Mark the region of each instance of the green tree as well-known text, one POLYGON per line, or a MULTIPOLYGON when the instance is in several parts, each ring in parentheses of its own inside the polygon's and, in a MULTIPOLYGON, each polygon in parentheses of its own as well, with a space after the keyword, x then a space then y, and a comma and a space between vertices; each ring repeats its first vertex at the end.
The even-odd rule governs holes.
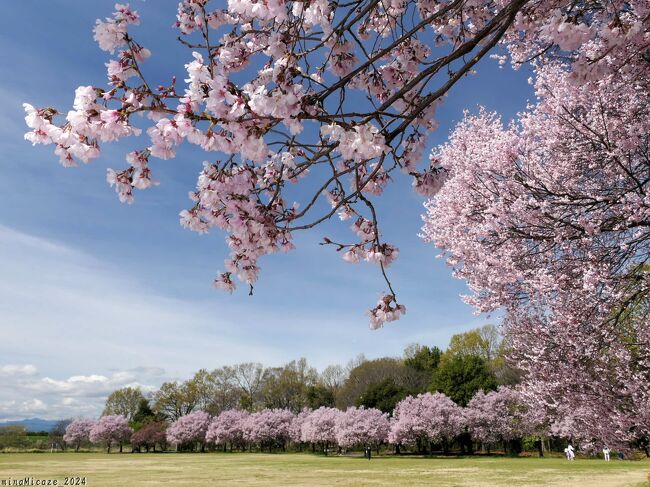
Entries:
POLYGON ((465 406, 478 390, 495 390, 498 384, 492 371, 484 358, 476 355, 456 355, 446 358, 447 351, 440 364, 433 374, 430 389, 433 392, 437 391, 445 394, 461 406, 465 406))
POLYGON ((506 359, 508 351, 507 341, 502 338, 497 327, 493 325, 485 325, 485 326, 452 336, 448 348, 441 358, 443 362, 457 356, 476 356, 483 359, 494 375, 499 385, 514 385, 520 382, 521 372, 516 368, 511 366, 506 359))
POLYGON ((128 421, 133 421, 135 415, 138 409, 140 402, 144 397, 140 389, 139 388, 125 387, 116 390, 109 395, 106 401, 104 410, 102 414, 103 416, 110 415, 121 415, 127 418, 128 421))
POLYGON ((362 361, 352 368, 347 379, 339 391, 337 398, 337 407, 343 409, 349 406, 355 405, 366 392, 371 385, 380 383, 388 379, 392 379, 396 384, 400 384, 409 393, 418 391, 422 381, 422 373, 410 367, 405 366, 402 359, 385 357, 379 359, 362 361))
POLYGON ((450 342, 445 354, 447 358, 459 355, 471 355, 480 357, 489 363, 497 357, 499 353, 501 338, 497 328, 493 325, 485 325, 485 326, 462 333, 453 335, 450 340, 450 342))
POLYGON ((169 420, 174 421, 180 417, 189 413, 196 409, 199 402, 199 395, 197 389, 190 380, 182 383, 176 382, 166 382, 161 385, 160 389, 153 394, 153 412, 169 420))
POLYGON ((298 360, 290 362, 283 367, 271 368, 266 369, 263 379, 263 385, 261 391, 265 407, 274 408, 285 408, 298 412, 308 405, 308 399, 307 395, 309 388, 315 385, 318 379, 318 374, 316 370, 308 365, 306 359, 302 358, 298 360))
POLYGON ((15 426, 10 426, 0 427, 0 450, 6 448, 27 448, 30 444, 25 428, 21 426, 15 426))
POLYGON ((404 364, 407 366, 419 371, 426 372, 432 372, 439 365, 442 354, 442 352, 437 346, 430 347, 417 344, 411 344, 404 350, 404 364))
POLYGON ((376 408, 388 413, 392 413, 398 402, 405 398, 408 394, 414 391, 409 391, 403 386, 397 384, 393 378, 388 378, 380 382, 371 384, 366 390, 364 394, 357 399, 356 406, 362 406, 376 408))
POLYGON ((317 383, 319 384, 312 385, 307 388, 306 399, 307 397, 307 408, 316 409, 323 406, 328 407, 334 407, 335 403, 335 396, 333 390, 323 384, 317 383))
POLYGON ((144 426, 151 423, 165 419, 160 416, 157 416, 151 408, 150 403, 148 399, 143 397, 140 401, 138 408, 132 420, 129 425, 136 431, 140 430, 144 426))

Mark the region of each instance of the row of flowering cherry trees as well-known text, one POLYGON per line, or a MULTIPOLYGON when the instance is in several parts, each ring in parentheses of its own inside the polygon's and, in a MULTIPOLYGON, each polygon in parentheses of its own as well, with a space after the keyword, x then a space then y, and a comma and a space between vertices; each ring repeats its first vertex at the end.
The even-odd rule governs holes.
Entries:
POLYGON ((542 418, 525 407, 519 394, 509 387, 501 387, 496 391, 485 393, 479 391, 464 409, 442 393, 428 393, 407 397, 398 404, 392 417, 374 408, 351 407, 344 411, 329 407, 301 411, 298 415, 286 409, 266 409, 256 412, 232 409, 213 417, 203 411, 196 411, 181 417, 164 429, 158 424, 150 424, 133 434, 123 416, 104 416, 97 421, 78 419, 71 423, 66 430, 65 441, 78 448, 83 441, 106 444, 110 452, 111 443, 120 445, 130 440, 135 447, 171 444, 180 449, 205 449, 205 445, 220 445, 224 450, 228 447, 243 450, 257 444, 261 450, 285 449, 290 444, 309 444, 326 452, 334 446, 344 449, 369 446, 378 447, 388 443, 402 447, 416 447, 420 451, 438 444, 445 452, 461 434, 468 432, 475 441, 487 447, 499 444, 507 446, 507 442, 531 435, 545 435, 549 429, 542 418))

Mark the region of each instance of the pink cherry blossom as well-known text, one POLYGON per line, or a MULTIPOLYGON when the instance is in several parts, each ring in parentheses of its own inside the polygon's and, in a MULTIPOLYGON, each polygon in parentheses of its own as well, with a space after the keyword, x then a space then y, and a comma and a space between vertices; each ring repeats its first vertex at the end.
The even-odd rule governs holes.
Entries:
POLYGON ((463 432, 465 421, 462 408, 455 404, 453 400, 441 393, 425 393, 415 397, 409 396, 397 404, 394 412, 389 435, 389 442, 396 444, 413 444, 419 441, 435 443, 445 442, 449 445, 458 435, 463 432))
POLYGON ((350 407, 345 412, 341 412, 335 419, 335 436, 337 444, 343 448, 350 448, 356 446, 362 446, 378 445, 387 441, 390 428, 390 424, 388 414, 374 408, 354 407, 350 407))
POLYGON ((73 421, 66 427, 63 439, 68 445, 74 445, 75 449, 78 451, 82 442, 90 440, 90 433, 97 421, 87 418, 80 418, 73 421))
POLYGON ((166 433, 167 441, 178 446, 187 445, 200 444, 202 447, 206 441, 206 435, 212 419, 209 414, 203 411, 196 411, 180 417, 169 426, 166 433))
MULTIPOLYGON (((389 291, 370 312, 372 329, 405 313, 385 269, 398 254, 381 233, 376 202, 402 171, 419 194, 429 198, 449 187, 441 201, 454 194, 459 171, 449 159, 451 148, 422 161, 431 132, 438 128, 436 110, 458 81, 475 70, 477 63, 499 45, 507 49, 515 68, 533 59, 540 75, 538 92, 558 81, 557 91, 567 107, 591 101, 583 122, 594 122, 598 105, 609 107, 606 126, 617 111, 637 110, 635 120, 621 120, 612 131, 617 145, 602 142, 603 126, 591 127, 599 137, 582 129, 582 144, 564 147, 559 168, 567 169, 587 152, 584 144, 591 137, 608 161, 619 160, 641 145, 646 128, 637 97, 646 90, 648 0, 608 4, 593 2, 576 6, 563 0, 491 2, 486 0, 441 3, 430 0, 396 0, 385 2, 269 1, 229 0, 225 6, 209 0, 181 0, 174 20, 183 44, 193 47, 165 87, 151 84, 146 61, 152 52, 135 40, 134 30, 141 18, 129 5, 117 4, 112 15, 96 22, 93 35, 102 50, 115 56, 106 63, 109 84, 105 88, 80 85, 70 112, 24 105, 31 144, 51 144, 63 167, 99 159, 103 144, 141 135, 131 121, 134 115, 147 115, 146 139, 126 169, 110 169, 107 179, 122 202, 131 203, 137 191, 157 186, 148 159, 171 159, 183 143, 195 144, 210 155, 180 221, 186 228, 203 233, 215 227, 225 234, 230 253, 215 281, 215 287, 233 292, 239 279, 251 292, 260 275, 259 258, 269 254, 292 249, 294 232, 311 229, 335 215, 365 223, 354 228, 359 241, 332 244, 349 262, 372 261, 389 291), (317 202, 325 195, 332 206, 323 210, 317 202), (630 94, 619 93, 622 86, 630 86, 630 94), (576 148, 574 158, 565 154, 576 148)), ((521 151, 542 151, 534 138, 546 136, 545 116, 561 117, 560 112, 544 113, 549 97, 539 110, 523 118, 521 130, 497 128, 485 116, 471 125, 496 136, 492 147, 479 136, 475 141, 467 124, 454 138, 474 154, 485 153, 504 161, 521 151)), ((512 266, 514 257, 492 254, 483 263, 489 285, 471 284, 482 296, 480 308, 497 308, 510 281, 492 273, 492 266, 503 257, 503 267, 512 266)), ((608 219, 599 207, 610 201, 590 191, 598 210, 592 222, 585 206, 578 226, 597 242, 608 219)), ((616 199, 616 204, 631 212, 647 199, 642 191, 616 199)), ((587 268, 578 278, 593 289, 607 271, 597 266, 587 268)), ((453 227, 474 223, 469 216, 452 209, 440 222, 453 227)), ((520 271, 541 286, 563 282, 540 270, 534 278, 520 271)), ((519 199, 513 202, 513 211, 535 206, 519 199)), ((630 240, 626 251, 633 255, 638 246, 630 240)), ((552 132, 563 142, 566 133, 552 132)), ((472 265, 458 275, 467 277, 472 265)), ((648 215, 636 213, 639 222, 648 215)))
POLYGON ((128 425, 128 421, 124 416, 116 415, 102 416, 90 429, 89 434, 89 440, 93 443, 102 443, 106 445, 109 453, 112 444, 118 444, 121 452, 123 443, 128 442, 133 431, 128 425))
POLYGON ((228 444, 242 446, 245 441, 246 425, 250 415, 247 411, 237 410, 227 410, 213 418, 207 430, 205 438, 208 443, 224 445, 228 444))

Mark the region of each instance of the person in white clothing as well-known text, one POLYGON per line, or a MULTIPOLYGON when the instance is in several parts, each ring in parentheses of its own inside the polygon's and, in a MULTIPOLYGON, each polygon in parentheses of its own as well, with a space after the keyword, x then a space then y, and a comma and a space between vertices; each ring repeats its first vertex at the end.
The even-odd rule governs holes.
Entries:
POLYGON ((604 456, 605 461, 610 461, 610 451, 611 451, 608 446, 605 446, 602 451, 604 456))
POLYGON ((568 452, 568 459, 570 460, 574 460, 575 458, 575 453, 574 448, 570 443, 567 448, 568 452))

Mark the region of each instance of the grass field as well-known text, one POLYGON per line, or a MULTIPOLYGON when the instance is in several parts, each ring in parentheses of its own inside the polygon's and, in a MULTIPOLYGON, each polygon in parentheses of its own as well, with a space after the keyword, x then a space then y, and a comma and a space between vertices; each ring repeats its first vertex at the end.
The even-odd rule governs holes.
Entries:
POLYGON ((485 487, 500 486, 514 487, 518 486, 633 487, 647 486, 650 462, 579 460, 570 463, 560 458, 506 458, 492 457, 470 458, 452 458, 376 457, 370 461, 357 457, 325 457, 306 454, 133 454, 63 453, 17 454, 0 454, 0 487, 9 478, 58 479, 61 486, 65 476, 85 477, 87 487, 144 486, 231 486, 408 486, 412 485, 485 487))

